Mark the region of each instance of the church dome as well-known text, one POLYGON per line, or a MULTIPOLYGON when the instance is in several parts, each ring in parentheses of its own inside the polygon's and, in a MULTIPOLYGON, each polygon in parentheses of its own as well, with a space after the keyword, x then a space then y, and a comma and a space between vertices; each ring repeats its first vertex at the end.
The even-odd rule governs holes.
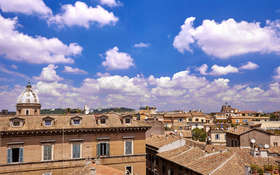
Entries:
POLYGON ((28 83, 28 86, 27 84, 26 88, 21 94, 18 98, 17 101, 18 105, 20 103, 26 103, 39 104, 39 100, 38 96, 32 89, 32 87, 30 83, 28 83))

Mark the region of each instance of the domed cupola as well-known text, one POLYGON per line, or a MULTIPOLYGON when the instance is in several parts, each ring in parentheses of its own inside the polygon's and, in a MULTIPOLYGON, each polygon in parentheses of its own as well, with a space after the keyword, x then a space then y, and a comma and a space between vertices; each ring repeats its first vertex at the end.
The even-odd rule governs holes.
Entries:
POLYGON ((17 115, 40 115, 40 111, 41 105, 40 106, 38 95, 32 90, 32 86, 31 85, 29 81, 25 89, 20 95, 17 100, 16 109, 17 107, 17 115))

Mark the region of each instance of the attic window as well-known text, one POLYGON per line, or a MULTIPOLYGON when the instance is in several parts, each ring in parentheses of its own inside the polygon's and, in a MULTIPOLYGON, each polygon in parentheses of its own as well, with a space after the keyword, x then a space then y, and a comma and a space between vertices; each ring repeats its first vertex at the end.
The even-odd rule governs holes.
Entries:
POLYGON ((52 124, 52 120, 48 119, 44 121, 44 125, 47 126, 51 126, 52 124))
POLYGON ((13 126, 18 127, 16 126, 20 126, 20 121, 16 120, 17 121, 13 121, 13 126))
POLYGON ((105 118, 101 118, 100 121, 101 124, 106 124, 106 119, 105 118))
POLYGON ((73 119, 73 124, 75 125, 79 125, 80 123, 80 119, 73 119))
POLYGON ((129 118, 125 118, 125 122, 126 124, 130 124, 131 123, 131 119, 129 118))

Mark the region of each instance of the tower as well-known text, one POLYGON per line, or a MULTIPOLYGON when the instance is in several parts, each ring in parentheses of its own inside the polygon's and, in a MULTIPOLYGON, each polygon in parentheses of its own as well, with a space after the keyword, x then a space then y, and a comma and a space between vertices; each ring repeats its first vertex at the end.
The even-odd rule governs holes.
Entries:
POLYGON ((32 87, 29 81, 25 89, 18 98, 17 100, 16 109, 16 114, 19 115, 40 115, 40 110, 41 106, 39 102, 39 99, 36 93, 32 90, 32 87))

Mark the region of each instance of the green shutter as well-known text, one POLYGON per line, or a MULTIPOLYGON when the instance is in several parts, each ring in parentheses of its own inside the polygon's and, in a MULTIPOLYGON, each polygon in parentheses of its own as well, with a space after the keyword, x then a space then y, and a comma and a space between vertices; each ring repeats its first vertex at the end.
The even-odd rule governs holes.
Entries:
POLYGON ((110 144, 108 143, 106 143, 106 156, 109 156, 110 154, 110 144))
POLYGON ((97 157, 99 157, 100 156, 101 144, 99 144, 101 143, 97 144, 97 157))
POLYGON ((12 149, 9 148, 7 151, 7 162, 10 163, 12 162, 12 149))
POLYGON ((23 148, 19 148, 19 162, 23 162, 23 148))

